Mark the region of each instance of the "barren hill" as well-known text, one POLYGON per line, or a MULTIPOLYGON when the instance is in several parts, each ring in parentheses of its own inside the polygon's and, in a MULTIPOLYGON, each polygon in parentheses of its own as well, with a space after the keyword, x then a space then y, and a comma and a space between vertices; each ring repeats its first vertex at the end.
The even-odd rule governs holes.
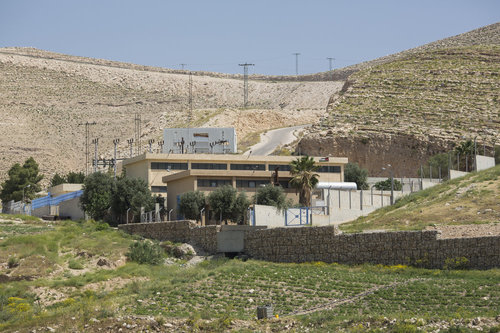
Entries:
MULTIPOLYGON (((28 48, 2 48, 0 52, 0 180, 5 178, 7 169, 15 162, 21 162, 31 155, 40 163, 42 172, 49 178, 53 173, 84 170, 84 153, 85 129, 82 123, 96 121, 97 125, 91 127, 90 138, 99 138, 99 154, 111 158, 114 137, 121 140, 119 147, 121 157, 128 152, 126 139, 134 137, 134 116, 139 113, 142 118, 142 150, 146 149, 147 138, 160 139, 164 127, 188 126, 189 114, 189 76, 187 71, 179 71, 64 55, 28 48)), ((211 73, 195 72, 192 77, 193 107, 192 126, 235 126, 240 140, 252 133, 262 131, 266 129, 314 122, 324 115, 330 95, 342 87, 341 82, 279 82, 262 79, 249 81, 249 107, 242 110, 243 94, 243 83, 240 76, 211 73)))
POLYGON ((329 115, 323 123, 315 126, 299 145, 300 151, 315 155, 345 156, 367 168, 372 175, 381 175, 381 167, 391 163, 397 176, 414 176, 420 164, 425 164, 429 156, 446 151, 462 140, 476 138, 480 146, 485 146, 487 154, 491 154, 493 145, 500 142, 500 22, 468 33, 436 42, 358 67, 345 83, 341 91, 332 95, 329 105, 329 115))

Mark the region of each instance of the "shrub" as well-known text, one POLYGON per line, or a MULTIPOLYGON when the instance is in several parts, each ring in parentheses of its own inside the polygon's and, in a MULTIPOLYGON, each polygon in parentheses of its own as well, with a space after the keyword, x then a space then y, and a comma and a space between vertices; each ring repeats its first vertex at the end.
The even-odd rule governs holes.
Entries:
POLYGON ((96 231, 100 231, 109 229, 109 224, 107 223, 98 223, 95 228, 96 231))
POLYGON ((274 206, 279 209, 285 209, 292 205, 288 200, 287 202, 286 194, 281 186, 265 185, 267 186, 258 188, 256 196, 256 200, 257 204, 262 205, 274 206))
POLYGON ((70 269, 79 270, 83 269, 84 267, 82 263, 75 259, 70 259, 68 266, 70 269))
POLYGON ((129 251, 126 255, 129 260, 136 262, 140 264, 146 264, 157 265, 161 263, 164 256, 164 252, 162 248, 156 243, 149 241, 137 241, 129 246, 129 251))
MULTIPOLYGON (((391 190, 391 180, 389 177, 387 180, 377 182, 374 186, 376 188, 374 189, 387 191, 391 190)), ((401 182, 396 179, 394 179, 394 189, 395 191, 399 191, 402 189, 402 185, 401 182)))
POLYGON ((469 264, 469 260, 465 257, 457 257, 453 258, 446 258, 443 268, 448 270, 455 269, 467 269, 469 264))
POLYGON ((13 268, 18 266, 19 264, 19 259, 15 256, 9 256, 7 264, 8 266, 8 268, 13 268))
POLYGON ((205 207, 205 193, 198 191, 192 191, 184 193, 180 196, 179 209, 180 213, 187 219, 196 220, 200 219, 200 213, 201 209, 205 207))
POLYGON ((357 185, 358 189, 362 189, 365 190, 369 188, 367 181, 368 174, 367 170, 362 168, 356 163, 348 163, 345 167, 344 174, 344 181, 349 182, 355 182, 357 185))

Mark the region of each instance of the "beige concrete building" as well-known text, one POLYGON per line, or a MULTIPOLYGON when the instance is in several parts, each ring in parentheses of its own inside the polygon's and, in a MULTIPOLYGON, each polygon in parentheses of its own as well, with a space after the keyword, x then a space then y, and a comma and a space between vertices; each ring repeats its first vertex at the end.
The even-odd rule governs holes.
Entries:
MULTIPOLYGON (((181 194, 190 191, 199 190, 205 192, 210 192, 220 186, 231 185, 239 191, 245 191, 251 198, 255 193, 258 187, 272 182, 274 171, 278 168, 278 181, 285 190, 288 196, 298 202, 298 197, 294 189, 290 187, 288 183, 291 178, 289 171, 291 161, 295 160, 297 156, 248 156, 228 154, 162 154, 146 153, 141 155, 125 160, 123 166, 128 177, 135 177, 144 179, 148 184, 153 194, 166 196, 168 187, 167 205, 169 209, 174 209, 172 217, 177 216, 177 204, 181 194)), ((347 158, 325 158, 313 157, 319 167, 317 172, 320 177, 320 182, 343 182, 344 176, 344 168, 348 161, 347 158)))

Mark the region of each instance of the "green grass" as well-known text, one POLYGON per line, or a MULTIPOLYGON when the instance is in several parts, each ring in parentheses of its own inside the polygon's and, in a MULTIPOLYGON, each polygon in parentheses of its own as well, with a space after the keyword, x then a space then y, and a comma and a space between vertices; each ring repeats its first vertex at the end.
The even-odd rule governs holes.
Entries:
POLYGON ((359 232, 367 230, 383 229, 388 230, 421 230, 428 226, 437 224, 444 225, 492 223, 500 222, 500 164, 495 167, 476 173, 472 173, 464 177, 455 179, 433 187, 403 197, 396 201, 394 205, 385 207, 377 210, 365 217, 361 217, 354 221, 340 225, 340 229, 345 232, 359 232))
POLYGON ((417 317, 422 325, 437 320, 451 322, 458 318, 469 320, 476 317, 494 318, 500 312, 500 269, 485 271, 431 270, 400 266, 375 266, 371 265, 351 266, 324 263, 284 264, 250 260, 246 261, 222 259, 207 260, 193 267, 186 267, 183 262, 171 265, 151 265, 128 262, 115 268, 103 269, 91 263, 96 253, 109 259, 123 257, 135 238, 113 229, 100 230, 97 223, 63 222, 52 230, 30 234, 15 235, 0 243, 0 252, 20 258, 19 266, 0 273, 12 275, 23 268, 23 262, 30 261, 30 267, 44 262, 30 280, 21 279, 0 284, 0 330, 31 330, 38 327, 56 326, 63 331, 84 330, 92 318, 104 321, 126 316, 150 316, 164 322, 176 317, 194 330, 217 331, 228 329, 236 319, 249 324, 249 331, 264 330, 268 324, 280 331, 289 320, 296 321, 297 331, 337 331, 341 329, 354 330, 369 321, 373 328, 384 328, 384 317, 397 320, 397 324, 408 329, 416 325, 409 321, 417 317), (257 306, 271 304, 282 320, 270 322, 254 322, 257 306), (46 290, 57 296, 39 298, 34 290, 46 290), (319 310, 307 315, 294 315, 315 308, 319 310), (331 307, 333 301, 343 301, 339 306, 331 307))

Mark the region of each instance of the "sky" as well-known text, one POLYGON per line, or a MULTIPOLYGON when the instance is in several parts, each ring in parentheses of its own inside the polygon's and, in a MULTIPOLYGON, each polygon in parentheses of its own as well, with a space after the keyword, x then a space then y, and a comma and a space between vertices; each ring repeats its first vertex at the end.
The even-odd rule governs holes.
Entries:
POLYGON ((339 68, 380 57, 465 32, 500 21, 500 0, 323 0, 254 0, 250 1, 230 0, 134 0, 0 0, 0 47, 31 47, 66 54, 128 62, 143 65, 180 69, 200 70, 228 73, 242 73, 243 69, 238 64, 248 62, 256 65, 249 68, 249 74, 292 75, 296 74, 296 56, 292 53, 298 53, 298 73, 303 74, 329 71, 329 57, 333 58, 332 67, 339 68))

